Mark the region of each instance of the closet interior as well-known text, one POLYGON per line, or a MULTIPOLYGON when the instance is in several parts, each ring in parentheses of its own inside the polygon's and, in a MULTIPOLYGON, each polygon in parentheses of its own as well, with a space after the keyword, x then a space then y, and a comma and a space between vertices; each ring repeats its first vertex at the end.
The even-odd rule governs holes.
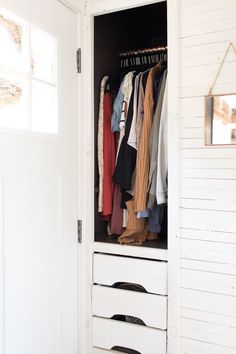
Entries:
MULTIPOLYGON (((108 225, 107 221, 104 221, 98 209, 99 187, 98 146, 98 126, 100 102, 100 92, 101 82, 105 75, 109 77, 108 85, 115 99, 125 74, 131 71, 142 72, 153 67, 159 62, 167 62, 167 10, 166 1, 98 16, 94 16, 94 113, 95 121, 94 125, 95 129, 94 137, 95 141, 95 203, 94 207, 95 223, 95 241, 113 243, 117 243, 118 239, 117 235, 109 235, 108 225)), ((146 247, 167 249, 167 206, 164 210, 164 215, 162 223, 161 232, 157 239, 144 242, 141 246, 146 247)))

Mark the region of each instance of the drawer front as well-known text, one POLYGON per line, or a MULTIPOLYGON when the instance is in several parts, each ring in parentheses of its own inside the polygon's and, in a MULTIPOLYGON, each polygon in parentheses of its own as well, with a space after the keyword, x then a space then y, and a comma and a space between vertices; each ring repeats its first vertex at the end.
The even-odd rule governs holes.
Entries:
POLYGON ((125 257, 115 256, 100 254, 94 254, 94 282, 98 284, 106 285, 111 286, 117 283, 122 282, 126 282, 140 285, 144 287, 147 292, 159 294, 163 295, 167 295, 167 262, 161 262, 149 260, 125 257))
POLYGON ((107 350, 99 348, 94 347, 93 350, 93 354, 121 354, 123 353, 119 352, 111 350, 107 350))
POLYGON ((142 354, 166 354, 166 331, 162 331, 157 329, 147 327, 113 320, 94 317, 93 320, 93 343, 94 347, 102 348, 106 350, 116 350, 113 348, 117 347, 117 346, 134 350, 142 354))
POLYGON ((93 315, 107 318, 111 318, 115 315, 127 315, 136 317, 140 319, 148 326, 158 328, 165 330, 167 327, 167 296, 162 296, 137 292, 105 287, 97 285, 94 285, 92 293, 92 307, 93 315))

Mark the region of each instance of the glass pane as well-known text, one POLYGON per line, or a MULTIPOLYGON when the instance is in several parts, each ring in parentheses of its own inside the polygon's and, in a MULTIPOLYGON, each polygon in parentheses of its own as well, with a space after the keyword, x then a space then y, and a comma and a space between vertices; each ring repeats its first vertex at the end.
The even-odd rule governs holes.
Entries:
POLYGON ((7 12, 0 8, 0 65, 8 68, 20 71, 25 73, 29 73, 30 67, 29 42, 29 27, 27 23, 15 16, 7 12))
POLYGON ((45 32, 34 27, 32 27, 31 36, 32 63, 32 71, 33 77, 47 82, 56 84, 57 70, 57 42, 56 38, 45 32))
POLYGON ((206 145, 213 145, 236 144, 236 94, 231 94, 227 95, 222 95, 207 96, 205 99, 205 104, 206 110, 205 114, 206 124, 206 145))
POLYGON ((34 131, 56 134, 58 133, 58 118, 57 95, 57 91, 55 87, 33 80, 32 85, 32 106, 31 129, 34 131))
POLYGON ((22 79, 15 76, 6 75, 0 72, 0 126, 3 127, 21 129, 29 129, 29 86, 27 81, 22 79))

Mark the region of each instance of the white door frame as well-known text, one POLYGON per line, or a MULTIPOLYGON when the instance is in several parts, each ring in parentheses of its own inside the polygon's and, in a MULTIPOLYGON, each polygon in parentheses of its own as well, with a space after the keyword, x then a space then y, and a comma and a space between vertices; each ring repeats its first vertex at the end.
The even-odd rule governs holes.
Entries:
MULTIPOLYGON (((94 111, 93 84, 94 65, 93 56, 93 47, 94 43, 93 30, 94 16, 140 6, 156 3, 162 1, 144 0, 102 0, 94 2, 85 0, 82 15, 82 73, 80 78, 81 92, 79 99, 80 110, 79 123, 80 154, 81 158, 79 164, 82 174, 82 184, 79 180, 80 199, 82 207, 80 211, 83 222, 83 241, 80 247, 80 278, 79 282, 80 292, 79 310, 80 322, 80 337, 79 342, 80 348, 79 353, 92 354, 92 311, 91 307, 92 297, 91 291, 93 280, 92 276, 94 229, 93 219, 94 201, 94 111)), ((169 195, 168 220, 168 332, 168 354, 179 354, 179 328, 178 324, 179 298, 179 268, 180 253, 179 236, 179 192, 180 188, 179 139, 179 54, 179 12, 180 8, 179 1, 173 0, 167 0, 168 17, 168 129, 169 141, 168 145, 169 153, 169 178, 168 183, 169 195)))

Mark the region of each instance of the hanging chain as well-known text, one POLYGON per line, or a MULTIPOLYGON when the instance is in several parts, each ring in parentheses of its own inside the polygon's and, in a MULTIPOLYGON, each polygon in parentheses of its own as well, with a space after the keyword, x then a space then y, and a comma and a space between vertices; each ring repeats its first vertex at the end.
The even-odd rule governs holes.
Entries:
POLYGON ((233 50, 236 56, 236 49, 233 43, 231 42, 230 42, 227 48, 223 58, 221 62, 220 66, 216 74, 215 78, 211 87, 210 87, 208 95, 212 95, 212 92, 214 88, 221 71, 224 64, 227 56, 229 52, 231 47, 232 47, 233 50))

